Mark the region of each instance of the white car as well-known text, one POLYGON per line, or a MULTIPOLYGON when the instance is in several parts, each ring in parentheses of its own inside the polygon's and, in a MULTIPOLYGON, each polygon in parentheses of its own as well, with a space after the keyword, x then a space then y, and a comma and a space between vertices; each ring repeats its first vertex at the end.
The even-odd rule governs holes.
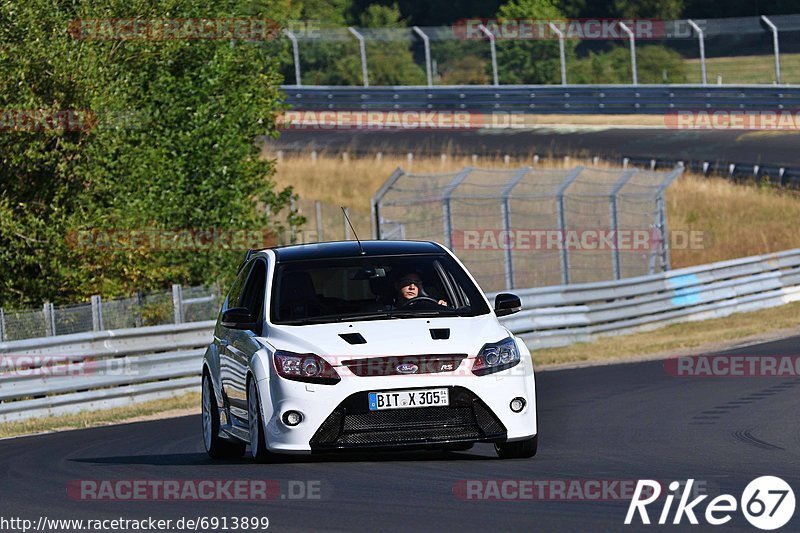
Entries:
POLYGON ((254 460, 265 463, 278 454, 303 454, 354 449, 386 449, 439 448, 463 450, 478 442, 492 443, 501 458, 528 458, 537 452, 536 392, 532 360, 526 345, 500 324, 497 317, 521 310, 520 298, 510 294, 498 294, 493 309, 471 275, 447 248, 432 242, 396 241, 346 241, 279 247, 249 252, 224 302, 211 342, 203 358, 202 412, 204 445, 211 458, 242 457, 248 444, 254 460))

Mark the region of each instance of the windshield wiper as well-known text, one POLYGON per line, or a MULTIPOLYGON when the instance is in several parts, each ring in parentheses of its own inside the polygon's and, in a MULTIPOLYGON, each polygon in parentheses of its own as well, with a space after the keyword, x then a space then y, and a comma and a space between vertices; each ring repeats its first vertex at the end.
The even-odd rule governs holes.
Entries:
POLYGON ((450 314, 443 310, 422 310, 418 311, 402 310, 392 311, 391 315, 395 317, 402 318, 428 317, 433 316, 440 316, 443 314, 450 314))
POLYGON ((346 316, 324 316, 307 318, 281 322, 280 324, 291 325, 301 325, 327 323, 331 323, 344 322, 354 320, 366 320, 386 318, 396 318, 388 313, 375 313, 373 314, 345 315, 346 316))
POLYGON ((281 324, 292 325, 301 325, 327 323, 334 323, 352 321, 390 319, 417 318, 440 316, 464 316, 469 312, 469 308, 461 308, 457 309, 449 308, 438 310, 431 309, 417 311, 400 309, 381 312, 338 316, 331 316, 331 315, 307 318, 281 322, 281 324))
POLYGON ((278 324, 285 325, 305 325, 312 324, 329 323, 341 321, 341 317, 333 316, 323 316, 321 317, 312 317, 278 322, 278 324))

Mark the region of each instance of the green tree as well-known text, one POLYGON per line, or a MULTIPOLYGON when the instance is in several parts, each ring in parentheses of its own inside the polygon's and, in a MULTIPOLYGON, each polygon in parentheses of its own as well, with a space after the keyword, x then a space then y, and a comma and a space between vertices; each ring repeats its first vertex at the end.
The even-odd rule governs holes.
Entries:
MULTIPOLYGON (((346 27, 359 24, 357 18, 352 17, 352 0, 334 0, 330 1, 310 0, 301 0, 289 3, 285 19, 281 20, 283 26, 292 29, 298 25, 296 33, 299 40, 299 48, 302 82, 306 85, 361 85, 361 73, 358 44, 353 36, 347 32, 346 27)), ((291 44, 287 38, 278 41, 281 49, 275 54, 279 57, 280 70, 286 80, 293 84, 295 76, 291 44)))
POLYGON ((245 41, 217 40, 77 39, 68 32, 74 19, 178 19, 252 17, 268 18, 273 6, 224 1, 213 4, 175 0, 86 0, 55 4, 47 0, 3 1, 0 9, 0 109, 43 114, 75 109, 95 118, 86 130, 74 131, 70 128, 8 128, 0 133, 0 257, 4 270, 0 287, 0 306, 38 305, 44 299, 62 303, 98 294, 109 297, 162 288, 172 283, 224 283, 243 254, 211 244, 210 251, 172 251, 144 246, 115 252, 76 240, 75 235, 126 229, 175 230, 183 228, 241 230, 280 230, 280 221, 268 215, 288 207, 292 189, 276 190, 272 181, 273 163, 259 157, 258 136, 276 136, 275 115, 282 107, 277 62, 268 45, 245 41))
POLYGON ((681 18, 684 7, 684 0, 613 0, 613 8, 615 16, 624 19, 648 19, 673 20, 681 18))
MULTIPOLYGON (((500 82, 504 84, 544 84, 561 83, 559 43, 557 39, 535 40, 507 40, 500 38, 497 42, 497 57, 500 82)), ((500 7, 497 15, 499 19, 512 19, 550 21, 565 18, 556 3, 551 0, 512 0, 500 7)), ((571 40, 565 40, 565 54, 568 62, 573 58, 576 42, 571 40)))
POLYGON ((396 4, 392 6, 383 6, 374 4, 369 6, 362 14, 360 19, 361 27, 368 29, 377 28, 395 30, 394 37, 399 40, 383 41, 371 40, 367 42, 366 49, 370 80, 372 85, 416 85, 425 83, 426 77, 422 68, 414 62, 410 49, 410 34, 406 30, 405 22, 401 20, 400 12, 396 4))

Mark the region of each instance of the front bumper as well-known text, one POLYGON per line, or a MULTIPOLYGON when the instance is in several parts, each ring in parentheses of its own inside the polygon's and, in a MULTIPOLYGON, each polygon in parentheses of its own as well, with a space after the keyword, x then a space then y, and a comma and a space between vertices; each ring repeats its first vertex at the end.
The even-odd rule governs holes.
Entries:
POLYGON ((487 376, 475 376, 469 370, 473 361, 465 360, 461 366, 451 373, 398 376, 360 377, 350 373, 346 367, 336 367, 342 379, 337 385, 317 385, 287 380, 274 374, 258 383, 264 416, 268 450, 278 453, 304 453, 345 449, 378 448, 435 447, 461 443, 514 441, 530 438, 537 434, 536 395, 532 364, 529 355, 513 368, 487 376), (368 411, 368 392, 434 388, 449 388, 450 406, 368 411), (303 414, 303 421, 295 427, 288 427, 280 418, 290 409, 303 414), (509 403, 516 397, 525 398, 526 406, 520 413, 511 412, 509 403))
POLYGON ((508 437, 505 426, 478 397, 463 387, 449 387, 450 406, 372 411, 368 409, 367 392, 355 393, 347 398, 335 408, 315 433, 310 442, 311 451, 325 451, 338 449, 407 447, 455 443, 504 441, 508 437))

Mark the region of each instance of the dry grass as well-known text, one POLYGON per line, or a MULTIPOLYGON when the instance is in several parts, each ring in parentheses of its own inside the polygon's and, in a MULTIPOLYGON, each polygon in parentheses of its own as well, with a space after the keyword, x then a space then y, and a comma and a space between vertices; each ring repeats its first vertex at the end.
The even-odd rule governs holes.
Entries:
MULTIPOLYGON (((702 231, 702 247, 695 249, 675 247, 672 252, 672 267, 677 268, 800 247, 800 234, 791 222, 800 219, 800 198, 797 194, 766 186, 736 184, 722 178, 710 178, 687 174, 675 182, 667 191, 668 226, 672 230, 702 231)), ((306 153, 300 156, 286 156, 277 168, 276 182, 281 186, 292 185, 303 200, 317 200, 334 205, 345 205, 354 210, 369 212, 371 197, 398 165, 415 173, 452 172, 473 164, 472 157, 417 157, 409 167, 406 157, 386 156, 379 160, 374 157, 354 158, 344 161, 339 157, 320 155, 314 165, 306 153)), ((475 165, 485 168, 505 168, 503 158, 481 157, 475 165)), ((574 159, 565 163, 563 159, 545 162, 549 166, 560 167, 591 163, 574 159)), ((530 164, 530 160, 512 158, 508 166, 517 167, 530 164)), ((610 167, 601 162, 599 166, 610 167)))
POLYGON ((188 414, 192 412, 200 413, 200 393, 188 393, 174 398, 167 401, 161 400, 136 404, 124 407, 102 410, 85 411, 78 414, 34 419, 0 424, 0 438, 47 432, 86 428, 141 420, 160 413, 156 418, 165 417, 170 413, 181 414, 188 414))
POLYGON ((689 175, 677 180, 667 192, 668 223, 671 230, 683 230, 698 229, 704 232, 706 244, 702 249, 672 250, 673 268, 707 263, 800 247, 800 234, 792 222, 800 218, 800 198, 794 193, 767 186, 738 185, 721 178, 704 178, 689 175))
MULTIPOLYGON (((302 200, 317 200, 336 205, 343 205, 353 209, 369 211, 371 197, 399 165, 415 173, 450 172, 472 164, 469 157, 449 158, 443 163, 439 158, 416 158, 410 166, 406 158, 385 156, 379 161, 375 157, 361 158, 351 158, 346 162, 340 157, 320 156, 315 165, 307 154, 299 157, 292 156, 286 157, 278 164, 275 180, 279 187, 292 185, 302 200)), ((486 163, 482 163, 497 166, 497 161, 486 163)))
POLYGON ((560 348, 545 349, 533 351, 533 356, 537 366, 578 362, 633 358, 650 354, 662 354, 666 356, 694 348, 693 352, 719 350, 724 346, 713 346, 719 343, 731 345, 731 341, 750 339, 770 331, 792 328, 800 327, 800 301, 778 307, 745 313, 739 313, 723 318, 675 324, 652 331, 625 335, 604 337, 591 343, 579 343, 560 348), (696 349, 704 346, 703 350, 696 349))

